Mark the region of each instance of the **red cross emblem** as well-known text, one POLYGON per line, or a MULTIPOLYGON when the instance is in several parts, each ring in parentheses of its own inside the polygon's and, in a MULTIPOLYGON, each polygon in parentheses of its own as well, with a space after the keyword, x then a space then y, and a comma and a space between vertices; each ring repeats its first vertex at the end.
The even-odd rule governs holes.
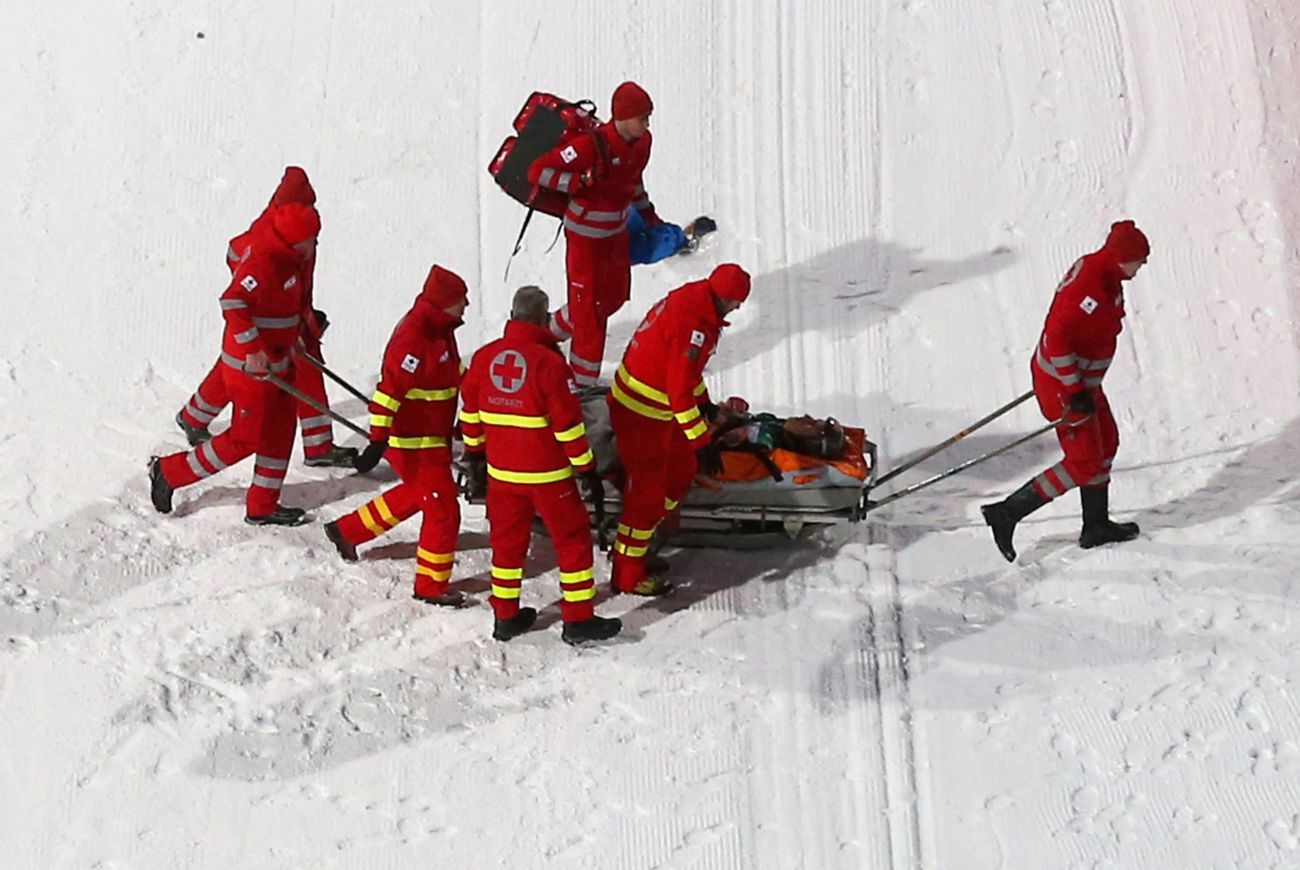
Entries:
POLYGON ((508 349, 500 352, 492 361, 489 367, 489 375, 494 386, 503 393, 510 394, 515 393, 522 388, 527 376, 527 366, 526 361, 522 354, 517 351, 508 349))

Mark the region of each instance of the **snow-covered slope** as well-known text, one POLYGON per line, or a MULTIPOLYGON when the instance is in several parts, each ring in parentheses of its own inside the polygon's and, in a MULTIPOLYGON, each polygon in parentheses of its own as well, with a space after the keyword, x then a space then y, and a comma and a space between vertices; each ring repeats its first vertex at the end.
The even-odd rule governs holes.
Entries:
MULTIPOLYGON (((0 351, 0 867, 1103 867, 1300 867, 1300 674, 1296 470, 1300 460, 1300 308, 1295 255, 1300 223, 1300 12, 1283 0, 972 2, 953 0, 765 0, 747 5, 483 0, 480 4, 1 3, 1 275, 6 311, 0 351), (1125 547, 1079 551, 1074 497, 1038 513, 1020 530, 1021 560, 1010 567, 997 556, 976 508, 1051 462, 1055 447, 1042 441, 784 553, 683 553, 673 599, 602 602, 629 625, 620 643, 574 652, 555 627, 498 646, 486 606, 435 614, 407 599, 416 529, 404 528, 357 565, 340 564, 315 525, 258 531, 241 524, 244 470, 182 495, 177 515, 156 516, 145 494, 144 459, 183 443, 170 420, 215 355, 225 240, 255 216, 289 161, 311 172, 325 222, 316 292, 334 322, 326 350, 341 372, 368 385, 387 335, 434 259, 466 275, 473 291, 465 348, 497 334, 514 284, 535 280, 561 294, 564 259, 542 224, 502 279, 521 212, 483 171, 522 99, 536 87, 601 102, 623 78, 637 78, 656 99, 649 191, 670 219, 712 213, 724 228, 705 253, 634 271, 633 301, 614 324, 614 349, 658 296, 725 259, 747 265, 757 285, 714 360, 709 386, 777 410, 807 410, 866 425, 895 464, 1028 388, 1027 358, 1056 280, 1120 216, 1133 216, 1154 241, 1150 265, 1129 288, 1127 326, 1108 385, 1123 434, 1112 501, 1145 535, 1125 547)), ((328 520, 366 499, 378 482, 294 465, 284 499, 328 520)), ((1027 407, 919 470, 976 455, 1038 423, 1027 407)), ((485 521, 468 512, 457 573, 484 599, 485 521)), ((548 605, 557 594, 549 547, 540 542, 525 596, 548 605)))

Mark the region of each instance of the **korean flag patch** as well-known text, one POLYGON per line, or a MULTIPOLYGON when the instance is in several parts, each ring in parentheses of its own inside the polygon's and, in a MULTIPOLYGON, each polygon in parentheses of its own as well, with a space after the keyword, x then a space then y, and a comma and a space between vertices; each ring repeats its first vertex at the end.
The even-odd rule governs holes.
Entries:
POLYGON ((258 282, 253 275, 246 275, 240 282, 241 285, 246 291, 251 292, 255 290, 258 286, 258 282))
POLYGON ((567 164, 572 162, 577 158, 578 154, 575 147, 571 145, 564 148, 560 153, 562 160, 567 164))
POLYGON ((1085 296, 1080 304, 1080 308, 1087 314, 1092 314, 1097 308, 1099 303, 1090 296, 1085 296))
POLYGON ((705 342, 705 334, 699 330, 692 330, 690 340, 690 344, 696 347, 702 347, 705 342))
POLYGON ((419 365, 420 360, 411 354, 406 355, 401 364, 401 368, 409 373, 415 373, 419 365))

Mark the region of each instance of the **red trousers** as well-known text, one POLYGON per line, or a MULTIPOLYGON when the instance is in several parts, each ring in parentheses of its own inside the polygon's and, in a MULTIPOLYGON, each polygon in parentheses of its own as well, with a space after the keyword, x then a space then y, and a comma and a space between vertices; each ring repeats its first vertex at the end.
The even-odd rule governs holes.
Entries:
POLYGON ((592 540, 588 515, 576 483, 571 478, 546 484, 517 484, 490 479, 487 494, 487 515, 490 526, 492 593, 490 599, 496 619, 510 619, 518 613, 525 560, 529 548, 533 518, 539 514, 552 540, 560 572, 562 621, 569 622, 585 620, 593 617, 595 593, 592 540))
POLYGON ((336 522, 344 539, 353 544, 361 544, 379 537, 418 512, 423 513, 417 549, 414 589, 416 595, 434 597, 447 592, 451 579, 460 520, 458 493, 452 476, 450 450, 443 448, 389 449, 385 456, 402 481, 336 522))
MULTIPOLYGON (((246 503, 248 516, 259 516, 271 513, 278 507, 280 492, 288 465, 294 437, 294 399, 270 382, 256 380, 223 362, 219 366, 223 392, 234 404, 231 427, 193 450, 175 453, 162 458, 162 474, 173 488, 181 488, 208 477, 256 453, 253 479, 248 491, 246 503)), ((281 379, 296 382, 293 368, 277 374, 281 379)))
POLYGON ((626 482, 613 557, 615 585, 626 593, 647 576, 645 564, 649 543, 657 527, 669 511, 675 510, 690 488, 697 468, 695 453, 676 420, 656 421, 635 413, 609 397, 607 401, 619 457, 626 472, 626 482))
MULTIPOLYGON (((1033 478, 1032 484, 1044 499, 1055 499, 1075 486, 1100 487, 1109 485, 1112 464, 1119 445, 1118 429, 1105 394, 1100 386, 1089 388, 1095 402, 1095 412, 1079 426, 1059 425, 1055 432, 1064 452, 1064 459, 1033 478)), ((1044 418, 1049 421, 1059 419, 1067 410, 1067 399, 1059 381, 1042 372, 1035 365, 1032 369, 1035 396, 1044 418)))
POLYGON ((599 376, 605 348, 608 319, 628 301, 630 293, 630 260, 628 234, 625 230, 611 237, 594 239, 566 230, 566 268, 568 283, 567 304, 555 315, 553 328, 561 338, 571 338, 569 360, 578 384, 584 386, 594 385, 599 376))
MULTIPOLYGON (((220 371, 226 367, 219 358, 180 413, 189 425, 207 429, 231 399, 220 371)), ((331 418, 304 402, 295 400, 301 431, 304 457, 313 458, 328 454, 334 446, 332 431, 331 418)), ((322 373, 310 364, 301 363, 296 366, 294 385, 322 406, 329 407, 322 373)), ((321 359, 318 346, 311 351, 316 358, 321 359)))

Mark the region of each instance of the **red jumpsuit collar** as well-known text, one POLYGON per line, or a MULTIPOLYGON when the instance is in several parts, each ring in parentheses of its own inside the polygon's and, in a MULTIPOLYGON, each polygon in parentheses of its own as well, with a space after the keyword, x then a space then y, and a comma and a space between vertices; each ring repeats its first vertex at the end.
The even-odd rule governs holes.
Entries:
POLYGON ((513 319, 507 322, 504 332, 504 338, 530 343, 540 344, 558 350, 558 340, 547 328, 523 321, 513 319))

